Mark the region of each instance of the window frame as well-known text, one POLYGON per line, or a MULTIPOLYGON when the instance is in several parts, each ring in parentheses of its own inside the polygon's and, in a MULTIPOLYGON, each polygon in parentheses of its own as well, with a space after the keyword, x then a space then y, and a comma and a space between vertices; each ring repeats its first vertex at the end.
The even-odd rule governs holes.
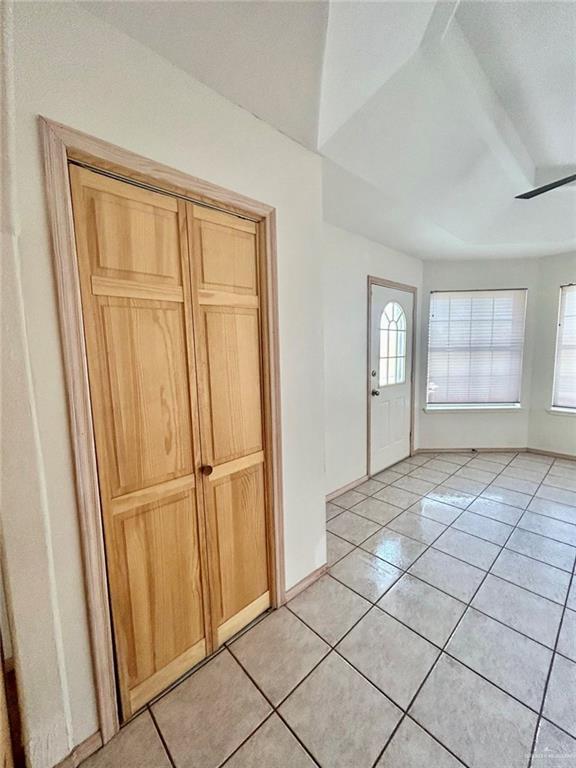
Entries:
POLYGON ((576 293, 576 283, 570 283, 559 286, 558 294, 558 304, 556 330, 556 335, 554 349, 554 361, 553 368, 552 387, 550 411, 554 413, 569 415, 576 415, 576 406, 571 406, 561 405, 556 403, 556 389, 558 370, 558 366, 562 326, 563 292, 567 289, 572 288, 576 293))
POLYGON ((437 289, 429 291, 428 320, 426 340, 426 376, 424 382, 424 404, 423 411, 427 413, 452 412, 484 413, 488 411, 497 412, 519 412, 524 410, 523 401, 524 378, 525 374, 524 366, 526 342, 526 326, 528 311, 528 295, 529 291, 527 287, 515 288, 502 287, 504 288, 493 288, 437 289), (495 293, 500 292, 522 292, 524 296, 524 307, 522 325, 522 344, 520 362, 520 377, 518 391, 518 400, 514 402, 498 402, 494 401, 480 402, 433 403, 429 401, 430 351, 430 337, 432 301, 434 294, 451 294, 464 293, 468 294, 495 293))

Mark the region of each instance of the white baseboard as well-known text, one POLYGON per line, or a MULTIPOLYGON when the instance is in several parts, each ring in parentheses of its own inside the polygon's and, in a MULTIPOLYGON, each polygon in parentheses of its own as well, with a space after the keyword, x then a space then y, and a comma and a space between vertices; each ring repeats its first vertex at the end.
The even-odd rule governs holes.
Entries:
POLYGON ((328 502, 342 494, 348 491, 353 489, 364 482, 369 479, 369 475, 365 475, 359 478, 332 492, 326 495, 326 502, 328 502))
POLYGON ((552 457, 557 458, 572 460, 576 460, 576 454, 563 453, 555 452, 543 449, 533 448, 528 448, 525 450, 529 453, 540 454, 552 457))
POLYGON ((327 562, 309 574, 285 592, 285 602, 287 602, 295 597, 300 593, 310 586, 327 572, 328 568, 327 562))
POLYGON ((64 760, 57 764, 56 768, 77 768, 85 760, 98 750, 102 745, 102 740, 100 731, 98 731, 76 746, 64 760))
POLYGON ((571 460, 576 460, 576 454, 560 453, 537 448, 527 447, 484 447, 480 448, 472 447, 444 448, 419 448, 414 451, 412 455, 417 455, 436 453, 474 452, 479 454, 484 453, 508 453, 512 452, 540 454, 558 458, 563 458, 571 460))
POLYGON ((498 453, 521 452, 526 452, 528 449, 524 447, 484 447, 480 448, 474 447, 453 447, 451 448, 422 448, 416 449, 413 453, 413 455, 419 454, 417 455, 432 453, 454 453, 461 452, 465 453, 469 452, 478 453, 498 453))

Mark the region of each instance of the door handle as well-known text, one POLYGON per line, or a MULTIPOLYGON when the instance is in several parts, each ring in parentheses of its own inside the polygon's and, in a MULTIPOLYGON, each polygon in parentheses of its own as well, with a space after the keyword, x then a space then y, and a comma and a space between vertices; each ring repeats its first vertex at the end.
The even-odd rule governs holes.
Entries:
POLYGON ((371 395, 374 396, 380 396, 380 392, 379 389, 372 389, 371 391, 371 395))
POLYGON ((210 465, 203 465, 200 467, 200 471, 204 476, 208 476, 211 475, 213 471, 213 467, 210 465))

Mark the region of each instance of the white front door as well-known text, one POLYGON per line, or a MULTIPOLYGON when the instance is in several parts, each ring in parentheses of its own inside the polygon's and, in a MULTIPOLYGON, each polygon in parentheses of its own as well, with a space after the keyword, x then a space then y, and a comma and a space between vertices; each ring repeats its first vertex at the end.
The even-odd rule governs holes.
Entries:
POLYGON ((369 474, 373 475, 410 455, 411 410, 412 404, 412 359, 413 309, 414 295, 411 291, 388 287, 372 283, 370 287, 371 295, 370 329, 369 380, 370 439, 369 448, 369 474))

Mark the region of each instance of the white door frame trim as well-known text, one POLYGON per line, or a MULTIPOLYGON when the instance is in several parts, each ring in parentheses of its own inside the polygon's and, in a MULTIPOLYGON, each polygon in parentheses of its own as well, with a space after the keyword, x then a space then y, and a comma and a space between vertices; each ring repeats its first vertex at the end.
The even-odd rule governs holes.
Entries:
POLYGON ((412 360, 410 380, 411 393, 410 400, 410 455, 414 454, 414 429, 415 407, 415 387, 416 349, 417 287, 396 282, 368 275, 367 282, 368 297, 367 302, 367 348, 366 365, 367 387, 366 391, 367 399, 367 429, 366 474, 370 477, 371 435, 371 410, 372 398, 371 394, 372 386, 370 371, 370 360, 372 341, 372 327, 371 323, 372 307, 372 287, 376 285, 406 292, 413 294, 412 325, 412 360))
POLYGON ((171 168, 61 124, 38 116, 43 149, 46 196, 54 262, 75 477, 86 595, 100 733, 105 744, 119 731, 119 708, 117 696, 113 640, 93 425, 77 261, 68 164, 73 161, 127 181, 247 218, 257 223, 258 248, 262 256, 261 264, 263 349, 264 367, 264 441, 269 458, 266 475, 267 519, 269 526, 268 549, 271 601, 274 608, 285 602, 285 586, 280 397, 275 208, 171 168))

